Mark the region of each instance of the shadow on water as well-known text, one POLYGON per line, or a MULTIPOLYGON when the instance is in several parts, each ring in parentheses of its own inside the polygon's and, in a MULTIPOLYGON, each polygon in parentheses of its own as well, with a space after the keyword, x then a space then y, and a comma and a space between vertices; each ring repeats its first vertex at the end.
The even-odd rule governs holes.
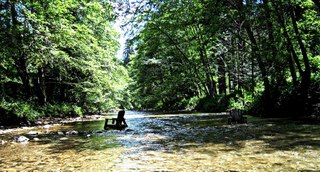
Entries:
MULTIPOLYGON (((271 166, 277 169, 276 171, 309 170, 320 169, 318 157, 320 154, 320 140, 319 123, 313 123, 301 121, 295 121, 284 119, 265 119, 248 117, 248 124, 236 125, 227 125, 227 115, 209 114, 153 114, 127 119, 131 130, 118 138, 119 142, 127 148, 123 158, 129 164, 136 164, 138 169, 149 170, 149 168, 142 167, 138 164, 147 164, 151 167, 150 163, 157 162, 154 166, 155 171, 161 169, 165 169, 169 171, 177 171, 189 168, 195 170, 226 170, 247 171, 257 166, 262 169, 259 171, 269 171, 271 166), (203 164, 199 165, 193 164, 194 161, 203 164), (179 164, 184 167, 179 169, 179 164), (209 167, 204 164, 211 164, 209 167), (171 166, 167 164, 172 162, 171 166)), ((122 166, 120 169, 133 170, 122 166)))
POLYGON ((172 144, 175 148, 184 147, 197 147, 203 144, 224 144, 228 146, 230 150, 237 150, 242 148, 244 141, 255 140, 263 141, 269 149, 267 150, 290 150, 302 146, 316 149, 320 149, 320 127, 319 123, 312 123, 299 121, 295 121, 283 119, 262 119, 251 117, 249 117, 249 123, 242 125, 226 125, 227 121, 227 116, 223 115, 206 115, 180 116, 166 117, 164 116, 154 119, 134 119, 138 124, 135 126, 140 134, 156 134, 163 137, 157 140, 157 143, 162 144, 172 144))
MULTIPOLYGON (((275 156, 281 152, 285 151, 301 153, 308 153, 308 151, 319 150, 320 146, 320 127, 318 123, 312 123, 279 119, 264 119, 249 117, 248 124, 240 125, 227 125, 227 115, 196 114, 194 115, 173 115, 171 116, 163 115, 131 119, 129 125, 133 131, 127 133, 118 139, 123 146, 134 149, 132 151, 128 151, 126 155, 135 154, 140 157, 142 152, 162 152, 173 155, 182 154, 189 154, 186 152, 197 152, 201 154, 205 154, 212 157, 221 156, 221 153, 225 154, 238 152, 240 154, 255 156, 261 156, 265 154, 275 156)), ((318 159, 309 159, 310 164, 318 164, 318 159)), ((290 159, 290 153, 283 155, 283 159, 290 159)), ((259 162, 259 158, 252 158, 257 160, 252 164, 259 162)), ((320 152, 315 153, 317 157, 320 152)))

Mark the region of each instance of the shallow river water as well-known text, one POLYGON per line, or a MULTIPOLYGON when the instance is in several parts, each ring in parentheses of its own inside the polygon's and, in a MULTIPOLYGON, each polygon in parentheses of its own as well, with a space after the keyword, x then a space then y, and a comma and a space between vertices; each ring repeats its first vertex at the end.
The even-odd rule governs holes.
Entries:
POLYGON ((124 131, 103 131, 104 121, 78 122, 62 125, 38 127, 11 132, 0 132, 0 171, 291 171, 320 171, 320 125, 316 124, 285 120, 271 119, 248 118, 248 124, 240 125, 226 125, 227 116, 223 114, 152 114, 133 112, 128 112, 125 117, 129 127, 124 131), (31 140, 26 143, 17 143, 12 141, 22 134, 31 140), (69 132, 74 130, 78 133, 69 132), (66 131, 71 133, 67 136, 66 131))

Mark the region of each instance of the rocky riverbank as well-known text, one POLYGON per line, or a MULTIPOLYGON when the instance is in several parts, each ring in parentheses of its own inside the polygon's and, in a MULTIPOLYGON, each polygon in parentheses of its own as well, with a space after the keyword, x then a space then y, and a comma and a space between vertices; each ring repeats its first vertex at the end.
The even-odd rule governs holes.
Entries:
POLYGON ((0 126, 0 134, 3 134, 12 132, 16 132, 24 130, 31 129, 29 130, 40 128, 48 128, 55 125, 61 125, 73 122, 81 121, 85 121, 102 120, 105 118, 105 115, 84 115, 86 116, 78 117, 67 117, 63 118, 47 117, 41 118, 36 121, 35 121, 33 125, 25 126, 0 126))

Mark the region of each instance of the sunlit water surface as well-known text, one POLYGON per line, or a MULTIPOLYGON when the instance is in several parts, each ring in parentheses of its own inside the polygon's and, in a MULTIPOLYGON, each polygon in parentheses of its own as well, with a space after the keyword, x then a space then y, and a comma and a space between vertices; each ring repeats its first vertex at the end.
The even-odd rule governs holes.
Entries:
POLYGON ((320 124, 305 123, 283 120, 264 120, 256 118, 248 118, 248 124, 242 125, 226 125, 227 116, 222 114, 153 114, 133 112, 127 112, 126 117, 129 128, 125 131, 103 131, 104 121, 78 122, 59 126, 41 127, 0 134, 0 139, 6 143, 0 144, 0 171, 320 171, 320 124), (13 143, 13 138, 19 135, 24 135, 31 140, 27 143, 13 143), (74 131, 80 132, 75 135, 62 135, 60 132, 74 131), (30 131, 37 131, 38 135, 30 135, 30 131))

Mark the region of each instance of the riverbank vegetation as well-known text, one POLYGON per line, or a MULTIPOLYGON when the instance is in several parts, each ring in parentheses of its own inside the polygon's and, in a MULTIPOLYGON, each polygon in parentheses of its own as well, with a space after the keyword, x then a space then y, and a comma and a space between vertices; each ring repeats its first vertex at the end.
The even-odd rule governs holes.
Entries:
POLYGON ((320 86, 320 75, 319 71, 320 63, 320 34, 320 22, 319 18, 320 8, 318 1, 304 0, 278 1, 271 0, 255 1, 230 0, 226 1, 209 0, 201 1, 196 0, 188 1, 177 1, 147 0, 134 11, 135 17, 131 18, 133 24, 144 23, 137 34, 131 40, 131 51, 128 56, 130 73, 134 81, 131 88, 134 95, 135 105, 142 108, 169 109, 173 110, 189 108, 209 112, 219 112, 232 108, 239 108, 245 110, 254 115, 269 117, 296 117, 319 114, 320 86))
POLYGON ((0 56, 1 61, 0 70, 1 75, 0 90, 0 123, 7 124, 9 122, 16 123, 20 121, 31 121, 42 116, 69 115, 81 115, 85 113, 96 113, 118 107, 119 101, 124 100, 123 95, 128 78, 126 70, 115 56, 119 44, 117 40, 118 35, 112 26, 115 19, 113 8, 109 2, 96 0, 92 1, 62 0, 54 0, 34 1, 30 0, 22 1, 5 0, 0 2, 0 25, 1 29, 0 40, 0 56))
POLYGON ((122 106, 126 108, 165 110, 179 110, 183 109, 213 112, 219 112, 234 108, 244 109, 253 115, 268 117, 298 117, 312 115, 319 116, 320 84, 320 29, 320 3, 315 0, 291 0, 286 2, 271 0, 254 1, 250 0, 230 0, 226 1, 210 0, 189 0, 185 1, 167 0, 152 0, 136 1, 126 0, 106 1, 47 0, 39 1, 25 0, 21 1, 3 0, 0 3, 0 78, 0 124, 6 124, 32 121, 43 116, 68 116, 102 112, 122 106), (118 60, 115 55, 119 47, 118 34, 113 28, 113 24, 120 13, 127 16, 125 25, 130 36, 127 41, 123 60, 118 60))

